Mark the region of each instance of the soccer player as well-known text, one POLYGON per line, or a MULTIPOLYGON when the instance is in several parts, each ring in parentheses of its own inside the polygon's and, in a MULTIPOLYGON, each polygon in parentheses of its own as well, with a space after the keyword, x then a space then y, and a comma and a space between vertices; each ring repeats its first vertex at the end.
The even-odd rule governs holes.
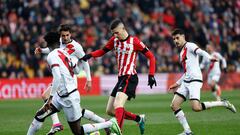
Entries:
POLYGON ((208 44, 206 48, 209 54, 211 54, 211 57, 215 58, 218 61, 214 62, 209 62, 208 60, 204 59, 202 61, 200 65, 201 69, 205 68, 206 66, 208 69, 208 79, 207 81, 212 90, 212 92, 217 101, 220 101, 221 99, 221 89, 219 85, 217 84, 220 78, 221 74, 220 62, 221 62, 223 70, 226 72, 227 65, 226 62, 225 58, 219 53, 215 51, 212 45, 208 44))
POLYGON ((133 113, 127 111, 124 107, 126 101, 132 99, 130 98, 135 98, 135 92, 138 82, 138 78, 136 70, 136 60, 138 52, 140 52, 146 56, 149 59, 150 67, 148 79, 148 85, 152 88, 154 84, 156 87, 156 82, 154 77, 155 69, 155 58, 154 56, 144 43, 139 40, 136 36, 131 36, 127 31, 123 23, 120 19, 116 19, 111 22, 110 29, 113 34, 104 48, 100 49, 85 55, 81 60, 86 61, 92 57, 94 58, 103 56, 106 53, 112 50, 114 50, 116 56, 116 60, 118 64, 118 81, 111 94, 109 98, 106 111, 108 115, 115 116, 121 129, 123 125, 125 119, 132 120, 136 121, 139 125, 141 134, 144 134, 144 129, 145 115, 137 115, 133 113))
POLYGON ((180 56, 180 60, 184 69, 184 73, 182 77, 175 83, 170 86, 169 89, 175 91, 174 94, 173 101, 172 99, 171 107, 176 117, 182 126, 183 126, 184 130, 180 135, 191 135, 193 134, 190 128, 186 118, 182 109, 181 108, 181 104, 187 99, 189 99, 191 104, 192 110, 196 112, 202 111, 213 107, 221 106, 225 107, 235 113, 236 111, 235 107, 230 102, 226 100, 220 101, 204 102, 200 103, 200 90, 202 86, 202 75, 199 64, 199 60, 198 56, 202 56, 207 58, 208 61, 216 61, 215 59, 211 57, 208 53, 199 48, 198 47, 195 43, 189 42, 186 41, 184 32, 180 29, 176 29, 172 32, 172 36, 173 40, 177 47, 181 49, 180 56))
MULTIPOLYGON (((66 118, 73 134, 76 135, 83 135, 86 133, 90 133, 102 129, 111 127, 112 131, 116 134, 121 135, 120 129, 115 118, 111 119, 111 120, 95 124, 86 124, 81 126, 80 123, 81 117, 83 116, 82 112, 83 110, 80 106, 80 97, 79 93, 77 89, 77 81, 74 75, 74 70, 72 66, 71 56, 69 54, 67 49, 58 48, 50 52, 47 57, 47 62, 51 70, 53 77, 52 86, 50 96, 47 101, 43 106, 43 107, 38 110, 35 116, 33 121, 28 130, 27 135, 34 135, 41 127, 46 117, 47 117, 54 113, 58 112, 63 109, 66 118)), ((50 32, 43 36, 49 47, 56 48, 59 44, 59 33, 50 32)))
MULTIPOLYGON (((71 58, 73 62, 76 65, 74 69, 74 73, 77 74, 79 73, 81 66, 82 66, 86 74, 87 80, 85 87, 85 90, 89 91, 90 89, 91 91, 92 85, 91 79, 90 68, 88 62, 75 62, 80 58, 82 58, 85 54, 81 45, 70 37, 72 32, 70 25, 66 24, 61 24, 59 30, 60 37, 58 40, 60 39, 60 48, 64 48, 67 51, 71 58)), ((63 128, 62 124, 60 124, 59 119, 57 113, 55 113, 51 115, 51 116, 53 123, 53 125, 50 131, 49 131, 48 135, 50 135, 62 130, 63 128)), ((86 109, 83 109, 82 114, 83 117, 95 122, 104 122, 105 120, 106 119, 102 118, 91 111, 86 109)), ((36 54, 41 53, 49 54, 50 50, 47 46, 46 48, 36 48, 35 51, 36 54)), ((42 97, 44 101, 47 101, 48 97, 49 98, 52 85, 43 93, 42 97)), ((107 128, 106 131, 108 135, 109 133, 108 129, 107 128)))

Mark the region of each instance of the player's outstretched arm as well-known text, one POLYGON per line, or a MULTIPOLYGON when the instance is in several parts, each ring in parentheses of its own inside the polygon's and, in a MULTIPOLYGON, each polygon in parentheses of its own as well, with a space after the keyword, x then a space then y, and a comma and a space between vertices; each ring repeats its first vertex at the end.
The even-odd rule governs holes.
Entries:
POLYGON ((46 54, 50 53, 50 49, 48 47, 44 48, 37 47, 37 49, 36 47, 34 53, 36 54, 40 54, 41 53, 46 54))
POLYGON ((149 85, 152 90, 153 85, 157 86, 157 85, 156 81, 154 77, 155 71, 155 58, 151 51, 150 51, 147 47, 143 49, 142 52, 148 59, 150 61, 149 64, 150 62, 149 69, 148 83, 148 87, 149 85))

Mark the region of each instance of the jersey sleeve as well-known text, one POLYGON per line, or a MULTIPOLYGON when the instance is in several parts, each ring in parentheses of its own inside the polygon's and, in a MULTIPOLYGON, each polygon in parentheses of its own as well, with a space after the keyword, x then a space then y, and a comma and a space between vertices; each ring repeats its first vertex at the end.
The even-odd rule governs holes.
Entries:
POLYGON ((79 59, 82 58, 85 54, 85 53, 81 45, 79 43, 77 46, 76 44, 75 53, 74 55, 79 59))
POLYGON ((50 49, 47 47, 45 48, 40 48, 42 53, 45 54, 46 54, 50 53, 50 49))
POLYGON ((196 55, 197 55, 197 51, 200 49, 196 44, 192 43, 191 44, 187 46, 187 48, 190 52, 195 54, 196 55))
POLYGON ((113 35, 109 40, 105 46, 105 48, 110 49, 108 50, 112 50, 114 47, 114 41, 115 37, 113 35))
POLYGON ((60 83, 60 79, 61 77, 59 65, 56 61, 55 59, 54 61, 54 57, 53 53, 50 53, 47 57, 47 62, 49 66, 51 69, 53 77, 52 86, 52 88, 50 94, 52 97, 56 92, 60 83))
POLYGON ((222 55, 218 53, 219 60, 222 62, 222 68, 227 68, 227 64, 226 60, 222 55))
POLYGON ((47 62, 49 66, 50 70, 51 69, 56 66, 58 66, 60 65, 56 62, 55 57, 53 54, 54 53, 49 53, 47 57, 47 62))
POLYGON ((93 52, 91 52, 91 55, 94 57, 100 57, 106 53, 114 48, 114 41, 115 37, 114 36, 110 38, 110 39, 104 47, 104 48, 97 50, 93 52))
POLYGON ((142 52, 149 61, 149 75, 154 75, 155 73, 155 64, 156 66, 155 58, 152 52, 148 49, 146 45, 136 37, 134 37, 133 42, 134 46, 134 50, 142 52))
POLYGON ((192 44, 188 46, 187 47, 191 53, 196 54, 194 55, 199 55, 204 57, 208 59, 206 60, 209 61, 211 60, 211 56, 205 51, 201 49, 195 44, 192 44))
POLYGON ((141 51, 146 48, 148 47, 141 41, 136 37, 135 36, 133 40, 134 46, 134 50, 141 51))

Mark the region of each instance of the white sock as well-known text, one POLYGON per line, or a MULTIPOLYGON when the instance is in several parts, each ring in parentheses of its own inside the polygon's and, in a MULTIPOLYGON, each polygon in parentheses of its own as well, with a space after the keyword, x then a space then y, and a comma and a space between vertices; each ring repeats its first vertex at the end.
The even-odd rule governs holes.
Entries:
POLYGON ((183 127, 185 132, 190 132, 191 130, 188 123, 183 111, 181 110, 175 114, 176 118, 178 119, 180 123, 183 127))
POLYGON ((203 102, 204 106, 205 104, 206 109, 219 106, 226 106, 224 102, 222 101, 209 101, 207 102, 203 102))
POLYGON ((34 117, 34 119, 31 124, 28 130, 27 135, 34 135, 42 126, 43 122, 41 122, 37 121, 34 117))
POLYGON ((58 116, 58 115, 59 114, 55 113, 51 115, 51 120, 52 118, 53 125, 61 123, 60 122, 58 116))
POLYGON ((212 94, 216 99, 217 95, 217 91, 213 91, 215 92, 212 92, 212 94))
POLYGON ((108 128, 112 126, 112 122, 108 121, 105 122, 92 124, 85 124, 82 126, 84 130, 84 133, 89 133, 100 130, 101 129, 103 129, 108 128))
POLYGON ((98 123, 104 122, 107 121, 103 118, 97 115, 93 112, 89 110, 85 109, 83 116, 83 117, 87 119, 98 123))

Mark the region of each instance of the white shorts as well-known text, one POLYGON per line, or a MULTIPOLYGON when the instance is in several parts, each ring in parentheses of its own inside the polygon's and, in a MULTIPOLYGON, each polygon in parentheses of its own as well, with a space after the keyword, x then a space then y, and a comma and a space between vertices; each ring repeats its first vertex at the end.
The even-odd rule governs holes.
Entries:
POLYGON ((78 91, 76 91, 72 93, 67 97, 62 98, 60 97, 59 97, 57 93, 53 96, 52 104, 60 111, 62 109, 63 109, 65 116, 68 122, 73 122, 79 120, 82 115, 82 109, 80 105, 80 95, 78 91))
POLYGON ((215 81, 217 83, 220 79, 221 74, 220 76, 220 74, 216 74, 214 75, 210 75, 208 76, 208 80, 207 80, 209 85, 210 83, 211 85, 212 81, 215 81))
POLYGON ((197 99, 195 100, 200 100, 200 93, 202 86, 202 82, 200 82, 194 81, 189 83, 183 82, 182 83, 178 89, 177 90, 175 94, 176 94, 182 97, 186 100, 187 99, 193 100, 197 99))

